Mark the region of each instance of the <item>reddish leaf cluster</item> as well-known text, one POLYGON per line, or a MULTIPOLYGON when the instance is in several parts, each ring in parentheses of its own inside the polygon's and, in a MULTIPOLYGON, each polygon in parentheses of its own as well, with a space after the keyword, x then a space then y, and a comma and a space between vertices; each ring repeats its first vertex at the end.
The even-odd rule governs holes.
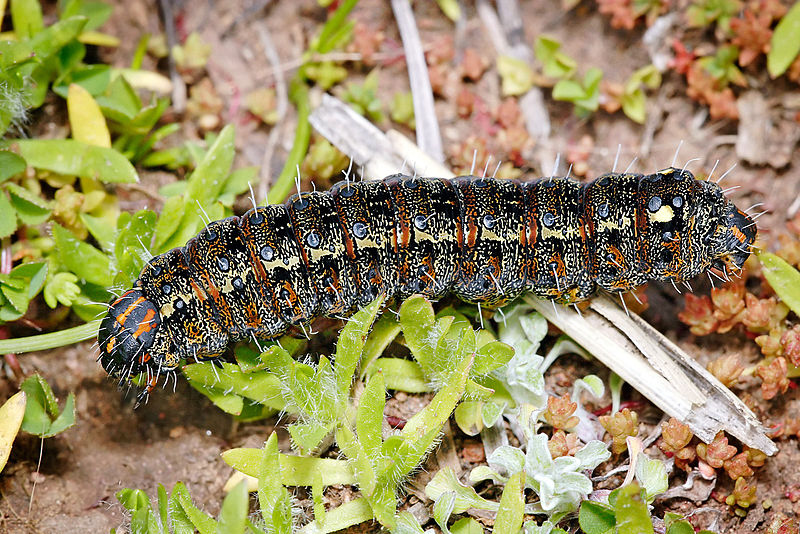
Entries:
POLYGON ((638 414, 626 408, 612 415, 607 415, 599 417, 599 422, 612 438, 612 453, 619 455, 627 449, 626 439, 630 436, 636 436, 638 433, 638 414))
POLYGON ((620 29, 633 29, 637 21, 644 17, 648 26, 650 26, 660 14, 665 13, 668 9, 670 4, 670 0, 597 0, 598 6, 600 12, 611 17, 611 23, 612 27, 620 29))
POLYGON ((573 415, 577 408, 577 403, 571 401, 568 395, 560 397, 549 396, 547 400, 547 407, 542 414, 543 419, 556 430, 568 430, 575 427, 579 422, 579 418, 573 415))

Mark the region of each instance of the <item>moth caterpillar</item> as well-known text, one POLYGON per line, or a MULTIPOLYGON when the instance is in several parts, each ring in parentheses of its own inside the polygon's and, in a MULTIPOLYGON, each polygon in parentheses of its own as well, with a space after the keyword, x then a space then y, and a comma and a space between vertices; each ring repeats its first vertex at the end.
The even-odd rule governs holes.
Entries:
POLYGON ((401 299, 418 293, 435 300, 450 292, 466 301, 497 308, 527 290, 539 297, 570 305, 590 298, 598 289, 616 293, 630 291, 650 280, 685 282, 714 267, 726 274, 737 274, 748 257, 757 232, 754 221, 725 197, 717 183, 695 179, 686 169, 670 168, 651 174, 608 173, 587 184, 557 177, 520 181, 468 176, 446 179, 393 175, 379 181, 341 182, 324 192, 305 192, 292 196, 285 204, 257 207, 240 216, 212 222, 184 246, 154 257, 144 268, 134 286, 112 302, 99 330, 100 362, 108 373, 124 381, 145 372, 150 390, 161 375, 173 372, 183 362, 217 359, 231 342, 246 339, 274 339, 292 326, 305 327, 318 316, 347 316, 379 295, 401 299))

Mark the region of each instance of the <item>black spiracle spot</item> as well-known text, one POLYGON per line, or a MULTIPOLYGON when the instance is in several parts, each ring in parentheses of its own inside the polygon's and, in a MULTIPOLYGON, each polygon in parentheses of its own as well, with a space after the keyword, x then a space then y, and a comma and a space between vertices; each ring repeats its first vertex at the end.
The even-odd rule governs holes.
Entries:
POLYGON ((264 245, 260 250, 260 254, 261 258, 265 261, 271 261, 274 257, 274 249, 268 245, 264 245))
POLYGON ((414 226, 419 230, 425 230, 427 227, 427 217, 423 215, 417 215, 414 219, 414 226))
POLYGON ((660 252, 662 262, 666 263, 670 263, 673 259, 673 252, 669 249, 664 248, 666 249, 662 249, 661 254, 660 252))
POLYGON ((230 264, 229 260, 225 257, 221 256, 217 258, 217 265, 220 270, 224 272, 227 272, 230 268, 230 264))
POLYGON ((358 221, 353 224, 352 229, 353 233, 357 239, 361 239, 365 238, 367 234, 368 230, 366 224, 360 221, 358 221))
POLYGON ((306 244, 310 247, 315 249, 319 247, 321 242, 321 236, 317 232, 313 231, 306 236, 306 244))
POLYGON ((495 226, 497 221, 494 216, 490 214, 486 214, 483 218, 483 224, 485 228, 489 229, 493 229, 495 226))
POLYGON ((542 218, 542 222, 545 227, 550 228, 555 224, 555 220, 556 218, 554 214, 550 212, 546 212, 543 216, 542 218))
POLYGON ((662 204, 662 199, 658 196, 654 196, 649 200, 648 205, 648 210, 652 212, 656 212, 661 208, 662 204))

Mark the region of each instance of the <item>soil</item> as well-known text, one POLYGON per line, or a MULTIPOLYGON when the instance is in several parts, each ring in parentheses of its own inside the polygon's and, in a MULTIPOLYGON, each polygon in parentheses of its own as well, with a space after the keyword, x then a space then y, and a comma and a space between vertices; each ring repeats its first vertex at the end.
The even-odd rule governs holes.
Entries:
MULTIPOLYGON (((69 391, 76 394, 77 425, 46 441, 20 434, 0 480, 0 532, 73 533, 127 531, 125 511, 113 495, 122 488, 141 488, 154 497, 159 483, 169 488, 183 480, 197 504, 211 514, 218 514, 224 484, 233 471, 218 457, 222 451, 235 446, 261 446, 277 421, 238 425, 180 379, 175 393, 160 392, 134 412, 130 393, 118 390, 95 361, 95 351, 90 343, 18 357, 25 375, 39 371, 63 401, 69 391)), ((598 112, 585 119, 576 118, 570 105, 544 98, 553 124, 550 138, 525 153, 530 175, 549 174, 552 162, 588 135, 594 142, 587 161, 589 178, 611 170, 616 157, 622 170, 636 157, 632 170, 646 172, 669 166, 679 146, 678 164, 697 158, 688 168, 709 170, 717 158, 723 172, 738 161, 734 145, 739 133, 736 122, 708 120, 707 111, 685 96, 685 80, 670 72, 659 89, 648 97, 649 123, 641 127, 620 114, 598 112)), ((237 166, 263 165, 270 129, 243 111, 242 98, 249 90, 274 85, 274 72, 259 43, 259 31, 266 29, 275 44, 287 78, 327 15, 313 0, 266 2, 267 6, 240 20, 239 15, 260 2, 256 0, 224 0, 215 2, 186 2, 174 8, 179 38, 195 30, 213 47, 206 71, 223 102, 222 121, 237 124, 237 166)), ((642 30, 615 30, 588 0, 568 12, 551 0, 522 1, 525 37, 530 45, 541 32, 554 36, 583 69, 592 65, 601 67, 606 79, 621 82, 650 60, 641 42, 642 30)), ((796 438, 779 440, 780 452, 757 471, 758 501, 745 519, 732 514, 731 508, 712 499, 699 502, 677 498, 659 505, 658 511, 697 512, 698 526, 716 525, 720 532, 763 531, 779 512, 790 517, 800 510, 785 494, 797 490, 800 455, 796 438)), ((413 6, 423 45, 434 50, 445 35, 453 38, 456 66, 467 48, 477 52, 490 68, 470 88, 490 111, 502 102, 492 46, 472 2, 462 2, 466 18, 456 26, 443 16, 435 2, 416 2, 413 6)), ((726 179, 727 186, 741 186, 731 195, 741 206, 761 201, 770 212, 758 221, 765 245, 773 245, 800 190, 799 157, 790 146, 788 163, 781 167, 740 165, 726 179)), ((729 352, 740 352, 749 363, 759 360, 758 348, 741 333, 696 338, 676 319, 684 300, 670 287, 657 286, 648 291, 654 305, 645 317, 703 363, 729 352)), ((151 0, 116 0, 114 14, 102 31, 121 38, 119 48, 99 51, 101 59, 117 66, 128 66, 141 35, 162 33, 157 3, 151 0)), ((456 152, 478 126, 458 117, 453 97, 462 83, 454 67, 443 98, 437 98, 436 109, 446 153, 456 152)), ((352 16, 371 30, 385 32, 383 52, 401 57, 401 42, 388 1, 362 0, 352 16)), ((747 396, 766 425, 796 413, 800 403, 797 387, 769 402, 761 400, 756 379, 738 384, 735 393, 747 396)), ((140 171, 141 183, 135 188, 116 188, 124 210, 153 207, 159 186, 176 178, 169 173, 140 171)), ((550 371, 548 384, 554 392, 568 391, 560 385, 593 371, 606 379, 607 373, 598 363, 564 356, 550 371)), ((450 454, 438 454, 433 461, 449 457, 463 474, 483 457, 478 439, 463 436, 453 424, 450 454)), ((405 61, 385 60, 380 69, 379 94, 386 108, 395 93, 409 91, 405 61)), ((280 171, 293 139, 294 117, 291 109, 277 142, 264 174, 273 177, 280 171)), ((787 112, 781 105, 798 88, 781 79, 765 86, 770 110, 776 117, 787 112)), ((54 100, 33 126, 42 131, 57 131, 64 128, 63 101, 54 100)), ((396 393, 385 413, 403 419, 413 413, 415 396, 396 393)), ((639 414, 647 434, 661 419, 661 413, 646 404, 639 414)), ((332 488, 326 496, 329 507, 353 497, 350 488, 332 488)), ((423 480, 411 481, 404 507, 423 499, 423 480)), ((14 393, 18 377, 0 377, 0 401, 14 393)), ((192 120, 183 120, 182 138, 198 138, 202 134, 192 120)), ((349 81, 359 81, 369 70, 351 63, 349 81)), ((733 486, 722 476, 714 492, 729 494, 733 486)), ((144 68, 167 69, 148 56, 144 68)), ((624 390, 625 400, 642 400, 634 391, 624 390)), ((763 65, 748 75, 765 78, 763 65)), ((282 433, 281 450, 289 451, 289 442, 282 433)), ((699 294, 708 294, 707 284, 694 289, 699 294)), ((378 530, 368 524, 358 530, 378 530)))

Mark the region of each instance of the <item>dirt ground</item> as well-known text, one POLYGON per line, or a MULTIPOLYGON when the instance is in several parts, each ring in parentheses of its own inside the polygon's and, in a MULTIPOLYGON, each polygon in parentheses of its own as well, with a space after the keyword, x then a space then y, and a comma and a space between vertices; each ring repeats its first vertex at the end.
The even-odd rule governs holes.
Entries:
MULTIPOLYGON (((19 436, 0 480, 0 532, 75 533, 125 531, 126 516, 113 494, 121 488, 141 488, 153 496, 159 483, 170 489, 178 480, 186 483, 196 503, 211 514, 218 514, 223 485, 232 472, 218 455, 234 446, 259 446, 276 423, 237 424, 180 380, 176 393, 155 394, 148 404, 133 412, 131 401, 108 380, 87 344, 19 357, 25 373, 41 372, 62 400, 71 391, 77 395, 77 425, 45 443, 28 435, 19 436)), ((734 146, 739 131, 735 122, 709 120, 705 110, 685 97, 684 81, 671 72, 649 100, 649 123, 639 126, 620 114, 597 112, 588 119, 575 118, 570 105, 545 99, 552 123, 552 136, 529 153, 531 174, 551 172, 543 165, 569 150, 586 134, 595 141, 588 160, 589 178, 611 170, 620 145, 620 169, 637 156, 633 171, 648 172, 669 166, 680 143, 679 164, 698 157, 688 168, 709 170, 717 158, 723 171, 739 161, 734 146)), ((180 37, 197 30, 214 49, 206 69, 224 103, 223 121, 237 124, 238 165, 262 166, 270 129, 249 118, 241 105, 242 94, 274 83, 274 73, 259 43, 258 32, 266 28, 276 45, 287 76, 326 17, 315 1, 273 1, 255 14, 237 22, 238 15, 257 2, 253 0, 210 0, 176 5, 176 25, 180 37)), ((651 62, 641 42, 642 30, 616 31, 588 0, 569 12, 552 0, 522 1, 526 42, 545 32, 562 41, 566 54, 579 59, 580 66, 597 65, 603 69, 606 79, 623 81, 637 68, 651 62)), ((757 471, 758 502, 772 501, 768 510, 757 504, 744 519, 732 515, 725 504, 674 499, 665 508, 686 513, 699 509, 717 519, 723 532, 761 531, 777 511, 789 515, 800 511, 785 495, 797 484, 800 455, 796 438, 779 441, 780 452, 757 471)), ((766 245, 772 244, 800 190, 799 159, 792 145, 774 147, 789 153, 789 163, 781 167, 739 165, 726 180, 728 186, 742 186, 731 195, 742 206, 761 201, 770 212, 758 221, 766 245)), ((499 79, 493 66, 495 54, 472 2, 463 2, 466 19, 455 27, 431 1, 417 1, 414 9, 423 44, 434 47, 443 34, 453 35, 456 58, 468 48, 477 50, 490 68, 473 88, 491 110, 501 103, 499 79)), ((676 319, 684 300, 670 287, 650 287, 651 301, 659 303, 645 317, 703 363, 722 354, 739 351, 748 362, 758 360, 757 347, 740 333, 696 339, 676 319)), ((119 66, 128 65, 141 34, 162 32, 156 1, 148 0, 117 0, 113 17, 103 30, 122 39, 119 49, 101 51, 101 58, 119 66)), ((352 15, 372 30, 385 32, 384 51, 401 51, 401 43, 388 1, 362 0, 352 15)), ((458 148, 470 135, 475 125, 457 116, 453 99, 437 98, 436 107, 446 153, 458 148)), ((139 189, 117 188, 124 210, 152 206, 158 187, 173 177, 163 172, 142 172, 139 189)), ((800 394, 796 388, 769 403, 754 400, 758 414, 767 425, 800 409, 800 394)), ((409 90, 404 61, 385 61, 380 70, 380 90, 385 106, 396 92, 409 90)), ((797 88, 780 79, 770 85, 766 99, 775 118, 786 115, 785 101, 797 88)), ((277 175, 291 145, 294 125, 290 111, 266 174, 277 175)), ((550 372, 551 382, 562 374, 594 372, 607 377, 600 365, 564 357, 550 372)), ((456 450, 465 466, 469 464, 463 453, 479 442, 454 430, 456 450)), ((408 408, 408 396, 398 393, 387 409, 402 415, 408 408)), ((651 428, 662 418, 657 409, 643 410, 641 419, 651 428)), ((737 391, 759 398, 755 379, 738 384, 737 391)), ((12 379, 0 377, 0 400, 16 390, 12 379)), ((197 137, 197 128, 186 121, 182 136, 197 137)), ((368 71, 354 67, 352 80, 368 71)), ((38 121, 58 121, 58 117, 39 116, 38 121)), ((707 284, 694 289, 699 293, 708 292, 707 284)), ((731 491, 722 481, 718 491, 731 491)), ((280 447, 289 450, 285 436, 280 447)))

